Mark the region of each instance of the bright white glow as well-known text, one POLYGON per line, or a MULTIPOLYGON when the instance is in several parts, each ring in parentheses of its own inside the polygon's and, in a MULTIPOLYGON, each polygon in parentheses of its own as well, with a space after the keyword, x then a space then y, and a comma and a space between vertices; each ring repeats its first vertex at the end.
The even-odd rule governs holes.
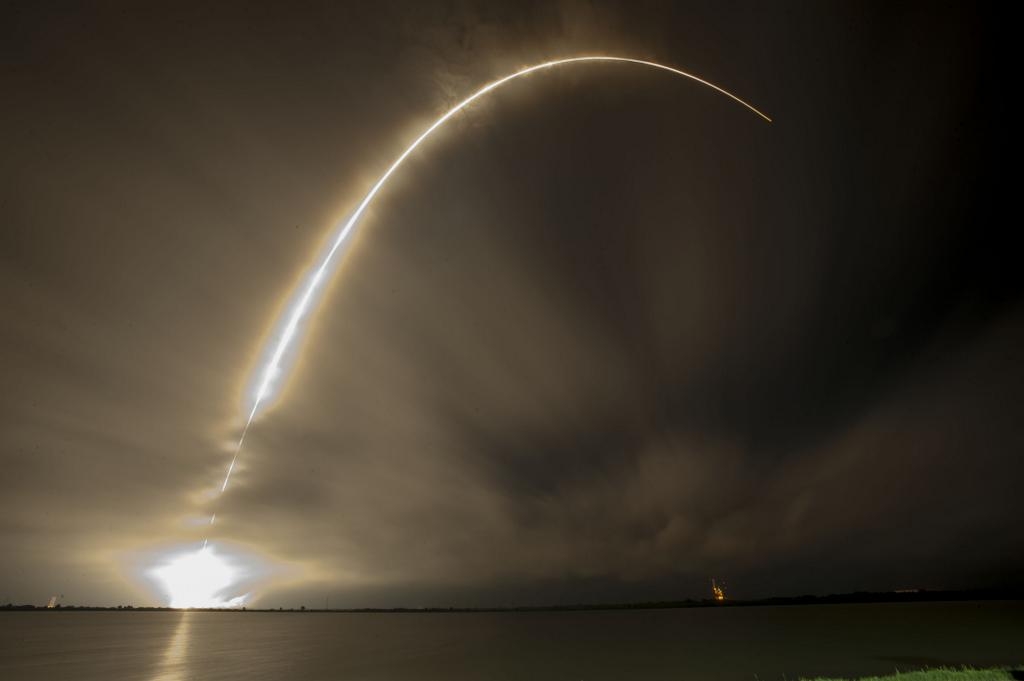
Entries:
POLYGON ((172 608, 227 608, 243 606, 246 596, 227 597, 225 592, 240 581, 240 570, 216 552, 212 546, 208 545, 194 551, 175 555, 166 563, 150 570, 149 574, 158 582, 160 589, 167 597, 172 608))

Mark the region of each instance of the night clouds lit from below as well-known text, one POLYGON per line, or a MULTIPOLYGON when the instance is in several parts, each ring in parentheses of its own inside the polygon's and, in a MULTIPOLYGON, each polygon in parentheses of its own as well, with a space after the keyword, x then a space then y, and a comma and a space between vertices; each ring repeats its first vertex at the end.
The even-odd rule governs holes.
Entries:
POLYGON ((0 265, 8 321, 0 332, 0 469, 6 473, 2 602, 144 606, 188 601, 260 608, 467 606, 626 602, 706 596, 715 577, 731 599, 911 588, 973 588, 1013 583, 1024 556, 1012 519, 1021 470, 1023 294, 1006 216, 1009 121, 998 16, 978 5, 879 7, 797 3, 755 8, 717 3, 384 3, 231 7, 222 3, 17 5, 2 23, 5 91, 0 265), (772 118, 773 123, 712 87, 653 64, 677 66, 727 88, 772 118), (440 118, 486 87, 486 91, 420 140, 440 118))

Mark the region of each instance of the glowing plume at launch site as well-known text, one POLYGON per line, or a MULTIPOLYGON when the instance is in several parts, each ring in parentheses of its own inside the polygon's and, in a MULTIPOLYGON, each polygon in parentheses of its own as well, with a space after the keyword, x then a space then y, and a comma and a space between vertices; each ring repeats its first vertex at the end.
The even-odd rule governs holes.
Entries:
POLYGON ((170 607, 190 607, 213 608, 240 607, 244 602, 246 595, 230 597, 224 593, 238 581, 239 569, 212 547, 204 547, 197 551, 191 551, 171 556, 167 562, 150 570, 149 575, 159 583, 160 589, 167 597, 170 607))

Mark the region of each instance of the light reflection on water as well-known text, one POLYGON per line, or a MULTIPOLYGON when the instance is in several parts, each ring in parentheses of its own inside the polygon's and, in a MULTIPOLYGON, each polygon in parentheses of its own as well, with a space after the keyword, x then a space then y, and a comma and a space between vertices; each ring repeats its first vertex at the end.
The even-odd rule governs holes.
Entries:
POLYGON ((151 678, 151 681, 184 681, 188 678, 187 673, 188 669, 189 637, 191 626, 191 618, 195 613, 185 611, 180 614, 180 620, 159 664, 151 678))
POLYGON ((742 681, 823 676, 866 676, 910 669, 923 664, 994 666, 1024 663, 1024 602, 954 603, 724 608, 633 611, 399 614, 212 612, 0 612, 0 680, 9 681, 72 679, 79 681, 289 680, 430 681, 607 680, 742 681))

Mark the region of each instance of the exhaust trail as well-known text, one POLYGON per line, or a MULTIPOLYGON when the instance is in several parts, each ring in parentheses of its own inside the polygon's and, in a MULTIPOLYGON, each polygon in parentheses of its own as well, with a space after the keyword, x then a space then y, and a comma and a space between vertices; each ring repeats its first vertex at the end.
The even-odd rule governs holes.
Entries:
MULTIPOLYGON (((246 421, 238 441, 235 446, 232 458, 228 467, 222 484, 220 488, 219 495, 225 492, 243 446, 245 438, 253 422, 257 410, 259 406, 259 400, 256 400, 252 408, 246 421)), ((215 523, 217 514, 214 511, 211 515, 208 525, 212 527, 215 523)), ((209 536, 203 539, 203 549, 207 548, 209 540, 209 536)))
MULTIPOLYGON (((656 69, 695 81, 729 98, 769 123, 772 119, 749 103, 728 91, 693 74, 659 63, 625 57, 594 55, 559 59, 527 67, 484 85, 440 116, 413 141, 384 172, 349 216, 337 226, 328 246, 314 260, 307 276, 296 289, 290 305, 286 308, 263 354, 264 360, 258 367, 247 418, 220 488, 220 495, 226 491, 242 450, 246 436, 262 409, 269 408, 280 394, 281 387, 297 354, 297 346, 303 339, 303 323, 315 309, 324 284, 336 270, 340 260, 339 256, 369 205, 400 166, 427 138, 456 114, 486 94, 512 81, 538 71, 559 66, 584 63, 622 63, 656 69)), ((217 515, 213 513, 208 524, 213 525, 217 515)))
MULTIPOLYGON (((239 455, 244 444, 245 438, 253 422, 257 410, 261 402, 257 399, 252 408, 246 421, 238 441, 235 447, 231 461, 228 467, 222 484, 220 488, 220 494, 225 492, 234 469, 239 455)), ((212 524, 216 514, 210 519, 212 524)))

